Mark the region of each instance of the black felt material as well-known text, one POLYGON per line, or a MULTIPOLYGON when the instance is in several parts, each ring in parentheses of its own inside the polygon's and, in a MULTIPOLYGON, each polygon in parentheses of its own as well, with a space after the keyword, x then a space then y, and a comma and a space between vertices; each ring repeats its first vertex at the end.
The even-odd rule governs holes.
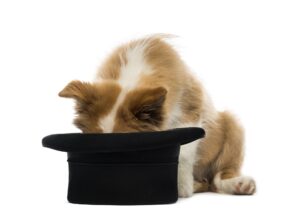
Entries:
POLYGON ((202 128, 189 127, 191 128, 179 128, 170 130, 154 132, 118 133, 88 134, 75 133, 71 134, 57 134, 48 136, 42 139, 43 146, 68 153, 69 173, 68 201, 72 203, 89 204, 131 205, 146 204, 163 204, 176 202, 178 198, 177 187, 177 180, 178 158, 181 145, 188 143, 200 138, 204 137, 205 133, 202 128))

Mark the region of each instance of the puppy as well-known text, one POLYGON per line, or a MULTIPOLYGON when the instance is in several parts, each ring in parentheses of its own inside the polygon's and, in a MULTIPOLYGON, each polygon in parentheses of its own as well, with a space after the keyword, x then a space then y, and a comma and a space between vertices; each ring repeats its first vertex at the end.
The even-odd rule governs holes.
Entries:
POLYGON ((150 131, 156 131, 175 128, 192 126, 205 128, 206 138, 182 146, 180 150, 178 176, 178 189, 180 197, 188 197, 197 192, 211 191, 220 193, 250 195, 254 193, 256 189, 255 181, 249 177, 242 176, 240 172, 243 158, 243 148, 244 136, 243 129, 233 115, 228 112, 218 112, 214 107, 208 95, 202 85, 189 70, 175 50, 165 41, 165 35, 155 35, 130 42, 117 48, 106 60, 100 68, 95 81, 91 83, 78 81, 72 81, 60 92, 58 96, 75 99, 77 116, 74 121, 75 125, 85 133, 127 132, 150 131))

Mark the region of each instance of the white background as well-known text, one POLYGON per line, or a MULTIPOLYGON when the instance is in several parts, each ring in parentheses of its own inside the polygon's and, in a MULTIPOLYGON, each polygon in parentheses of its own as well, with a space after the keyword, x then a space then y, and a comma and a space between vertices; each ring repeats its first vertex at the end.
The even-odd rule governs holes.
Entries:
POLYGON ((259 214, 275 212, 293 214, 299 213, 299 185, 300 181, 299 166, 299 139, 300 45, 300 12, 299 1, 282 0, 220 1, 169 1, 165 0, 133 1, 61 1, 1 1, 0 0, 0 109, 1 143, 0 154, 0 214, 172 214, 259 214), (218 108, 231 110, 239 116, 245 126, 247 134, 245 164, 243 169, 246 175, 251 175, 257 180, 258 192, 253 196, 234 196, 215 194, 198 194, 172 205, 123 207, 117 206, 89 206, 69 204, 66 199, 67 187, 67 169, 66 154, 41 147, 41 137, 52 133, 78 132, 72 124, 73 112, 73 101, 57 97, 57 93, 72 79, 91 81, 102 59, 118 44, 150 33, 171 33, 181 36, 172 41, 187 63, 204 83, 218 108))

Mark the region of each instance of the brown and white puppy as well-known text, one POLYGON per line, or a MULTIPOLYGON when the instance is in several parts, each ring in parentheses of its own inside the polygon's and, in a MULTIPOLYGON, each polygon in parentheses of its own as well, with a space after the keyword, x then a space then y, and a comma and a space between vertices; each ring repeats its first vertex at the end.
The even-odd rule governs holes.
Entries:
POLYGON ((99 70, 96 80, 92 83, 73 81, 66 86, 59 94, 60 96, 75 99, 77 116, 73 123, 85 133, 152 131, 192 126, 203 127, 206 131, 206 137, 202 140, 185 145, 181 147, 179 162, 178 188, 180 197, 189 197, 195 192, 213 191, 221 193, 236 194, 253 194, 256 188, 254 180, 250 177, 240 176, 240 170, 243 158, 243 145, 244 137, 243 130, 237 121, 230 113, 216 111, 204 89, 196 77, 192 75, 187 67, 173 48, 164 41, 164 36, 158 35, 136 40, 117 48, 108 58, 99 70))

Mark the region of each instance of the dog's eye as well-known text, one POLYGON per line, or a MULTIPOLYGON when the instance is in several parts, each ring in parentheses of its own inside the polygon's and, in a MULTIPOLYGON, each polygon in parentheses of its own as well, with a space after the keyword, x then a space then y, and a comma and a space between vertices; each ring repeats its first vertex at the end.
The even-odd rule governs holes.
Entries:
POLYGON ((138 110, 134 113, 135 118, 136 118, 141 121, 155 125, 159 125, 163 120, 163 114, 161 108, 155 108, 152 106, 144 106, 138 110))

